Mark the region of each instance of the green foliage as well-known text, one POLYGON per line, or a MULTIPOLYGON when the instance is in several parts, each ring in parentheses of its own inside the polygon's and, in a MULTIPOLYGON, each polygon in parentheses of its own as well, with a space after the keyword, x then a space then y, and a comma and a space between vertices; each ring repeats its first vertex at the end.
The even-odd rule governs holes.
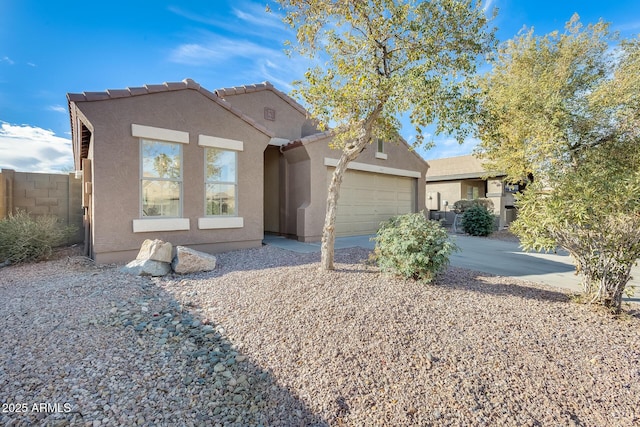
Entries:
POLYGON ((286 42, 290 49, 310 58, 318 65, 306 71, 304 81, 295 82, 294 95, 302 98, 311 116, 319 121, 322 130, 332 123, 331 147, 343 150, 328 189, 327 209, 322 241, 322 269, 332 270, 336 210, 340 186, 348 163, 356 159, 366 146, 378 138, 389 141, 398 141, 401 115, 406 114, 415 129, 415 147, 423 144, 422 128, 435 124, 435 134, 446 132, 462 142, 470 132, 470 123, 474 123, 477 87, 471 77, 475 75, 480 60, 495 44, 494 30, 488 28, 488 18, 481 2, 473 0, 409 0, 403 1, 385 0, 352 1, 336 0, 275 0, 284 16, 284 20, 296 33, 296 42, 286 42))
POLYGON ((604 122, 598 111, 590 106, 588 94, 593 92, 608 77, 612 62, 609 50, 613 37, 608 30, 608 24, 602 22, 584 27, 575 14, 567 24, 564 32, 555 31, 543 36, 536 36, 532 30, 502 44, 492 63, 492 71, 481 79, 480 84, 484 89, 479 112, 480 123, 478 136, 481 142, 477 151, 484 160, 485 170, 505 172, 510 182, 526 182, 531 177, 542 179, 554 169, 561 168, 576 150, 594 143, 598 136, 593 120, 604 122))
POLYGON ((50 256, 54 247, 64 244, 74 231, 74 227, 66 227, 59 224, 55 216, 43 216, 33 217, 24 211, 19 211, 0 221, 0 262, 18 263, 43 260, 50 256))
POLYGON ((510 227, 520 238, 524 249, 553 250, 559 245, 569 251, 582 278, 585 300, 602 305, 614 312, 620 312, 622 295, 629 280, 631 268, 640 256, 640 106, 640 39, 626 40, 611 48, 615 38, 610 34, 606 22, 584 27, 574 15, 563 34, 557 32, 541 37, 530 32, 504 44, 494 62, 493 71, 481 81, 485 89, 479 113, 482 122, 477 134, 481 142, 478 154, 486 160, 489 169, 505 171, 511 182, 527 182, 526 190, 517 196, 518 218, 510 227))
POLYGON ((495 230, 495 215, 482 204, 475 204, 464 211, 462 218, 462 226, 465 232, 474 236, 487 236, 495 230))
POLYGON ((423 213, 413 213, 395 217, 383 223, 373 239, 376 243, 374 255, 382 271, 389 272, 405 277, 423 281, 429 283, 442 271, 448 266, 450 254, 460 249, 451 241, 445 229, 436 221, 427 220, 423 213))
POLYGON ((304 81, 296 82, 295 94, 303 98, 312 116, 324 124, 333 123, 336 130, 334 143, 339 149, 359 138, 367 119, 376 114, 371 134, 388 141, 396 139, 400 126, 399 115, 407 112, 416 130, 416 142, 422 143, 422 128, 435 123, 437 132, 461 133, 460 140, 467 133, 475 98, 469 77, 475 74, 479 58, 494 48, 494 34, 488 27, 488 19, 480 2, 468 0, 397 1, 387 0, 353 1, 331 0, 276 0, 285 15, 284 21, 296 32, 296 42, 287 42, 290 48, 322 64, 306 71, 304 81))
POLYGON ((488 210, 493 211, 494 207, 493 202, 489 199, 481 198, 471 200, 465 199, 454 202, 452 209, 455 213, 462 214, 468 209, 473 206, 479 205, 483 206, 488 210))

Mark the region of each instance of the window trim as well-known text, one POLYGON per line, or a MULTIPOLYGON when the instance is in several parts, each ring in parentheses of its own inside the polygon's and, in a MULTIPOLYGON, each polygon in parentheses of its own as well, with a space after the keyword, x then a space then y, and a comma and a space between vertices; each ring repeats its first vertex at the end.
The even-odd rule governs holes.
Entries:
POLYGON ((163 142, 170 142, 188 144, 189 142, 189 133, 187 132, 163 128, 142 125, 136 124, 132 124, 132 136, 144 139, 148 139, 163 142))
POLYGON ((136 233, 165 231, 190 231, 190 222, 189 218, 167 218, 147 217, 144 219, 133 219, 133 232, 136 233))

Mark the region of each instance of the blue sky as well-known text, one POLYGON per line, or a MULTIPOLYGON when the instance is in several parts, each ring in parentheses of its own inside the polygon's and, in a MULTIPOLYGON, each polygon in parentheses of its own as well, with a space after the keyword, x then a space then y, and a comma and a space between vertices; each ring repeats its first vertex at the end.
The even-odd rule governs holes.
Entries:
MULTIPOLYGON (((305 59, 287 57, 283 51, 283 40, 293 37, 280 21, 278 15, 265 13, 265 1, 245 0, 112 0, 107 2, 79 0, 0 0, 1 9, 0 18, 0 168, 44 172, 70 170, 72 164, 69 119, 66 100, 66 92, 99 91, 181 80, 191 78, 210 90, 225 87, 269 81, 284 92, 290 92, 292 80, 301 78, 308 65, 305 59)), ((513 37, 523 26, 534 27, 537 34, 544 34, 556 29, 561 29, 575 11, 579 14, 583 23, 595 22, 600 18, 612 23, 612 28, 627 37, 640 33, 640 0, 585 1, 581 0, 492 0, 486 5, 490 8, 497 7, 499 12, 494 24, 498 29, 498 38, 503 41, 513 37)), ((426 160, 470 153, 474 143, 471 139, 461 146, 446 136, 439 136, 436 148, 421 153, 426 160)), ((412 129, 406 125, 401 134, 408 140, 412 140, 412 129)))

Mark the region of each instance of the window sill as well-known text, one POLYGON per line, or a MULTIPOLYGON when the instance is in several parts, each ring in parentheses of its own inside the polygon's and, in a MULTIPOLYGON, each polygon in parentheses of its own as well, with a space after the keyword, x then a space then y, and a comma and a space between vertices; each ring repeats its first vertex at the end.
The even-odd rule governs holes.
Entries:
POLYGON ((375 158, 380 159, 386 160, 388 157, 386 153, 378 152, 377 153, 376 151, 375 158))
POLYGON ((206 217, 198 219, 198 229, 218 229, 239 228, 243 228, 244 224, 243 217, 206 217))
POLYGON ((190 222, 188 218, 150 218, 146 219, 133 219, 133 233, 165 231, 181 231, 190 230, 190 222))

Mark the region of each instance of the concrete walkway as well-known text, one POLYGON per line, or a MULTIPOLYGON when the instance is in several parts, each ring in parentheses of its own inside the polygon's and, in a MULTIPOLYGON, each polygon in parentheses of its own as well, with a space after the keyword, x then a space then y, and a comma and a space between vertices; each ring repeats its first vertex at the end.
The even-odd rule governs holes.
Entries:
MULTIPOLYGON (((462 250, 451 256, 451 265, 457 267, 484 272, 497 275, 515 277, 520 279, 568 289, 574 292, 581 292, 580 277, 576 275, 571 257, 567 253, 550 254, 522 251, 517 242, 499 240, 474 237, 463 235, 455 235, 451 237, 462 250)), ((301 253, 320 252, 320 242, 305 243, 277 236, 265 236, 264 243, 270 245, 301 253)), ((368 249, 374 249, 374 243, 370 239, 372 235, 341 237, 336 238, 335 249, 339 249, 359 246, 368 249)), ((636 266, 632 270, 633 279, 629 282, 636 287, 634 298, 624 298, 629 301, 640 302, 640 267, 636 266)))

